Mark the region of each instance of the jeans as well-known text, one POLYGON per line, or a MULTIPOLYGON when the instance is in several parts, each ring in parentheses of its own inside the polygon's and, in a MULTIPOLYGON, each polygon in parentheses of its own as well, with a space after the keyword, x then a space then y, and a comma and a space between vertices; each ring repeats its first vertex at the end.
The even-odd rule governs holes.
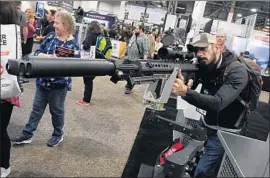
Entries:
POLYGON ((90 103, 92 97, 93 87, 93 81, 95 77, 83 77, 85 87, 84 92, 84 94, 83 101, 87 103, 90 103))
POLYGON ((194 176, 195 177, 209 177, 214 178, 212 177, 217 177, 218 172, 221 164, 224 153, 225 152, 223 147, 217 135, 217 130, 207 129, 207 140, 205 148, 205 153, 200 159, 195 171, 194 176))
MULTIPOLYGON (((132 90, 134 87, 134 85, 128 80, 127 79, 127 83, 125 87, 127 89, 128 89, 132 90)), ((123 62, 123 64, 132 64, 132 61, 127 59, 126 58, 123 62)))
POLYGON ((28 136, 33 136, 33 132, 36 130, 39 123, 43 115, 46 108, 47 104, 49 104, 50 112, 52 116, 52 122, 54 129, 54 131, 52 135, 54 137, 60 137, 63 135, 64 119, 64 105, 66 97, 67 92, 67 88, 59 89, 46 90, 41 87, 36 87, 36 91, 32 111, 30 115, 29 120, 22 133, 28 136))
POLYGON ((11 116, 13 109, 13 105, 9 103, 5 102, 6 103, 1 103, 1 140, 1 167, 8 169, 10 166, 10 153, 11 143, 7 130, 7 128, 10 122, 11 116))

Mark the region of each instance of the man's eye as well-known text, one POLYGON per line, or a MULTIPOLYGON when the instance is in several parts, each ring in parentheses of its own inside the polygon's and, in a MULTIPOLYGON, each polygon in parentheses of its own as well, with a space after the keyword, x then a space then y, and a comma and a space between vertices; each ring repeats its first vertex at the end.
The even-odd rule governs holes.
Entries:
POLYGON ((206 51, 206 48, 199 48, 198 51, 206 51))

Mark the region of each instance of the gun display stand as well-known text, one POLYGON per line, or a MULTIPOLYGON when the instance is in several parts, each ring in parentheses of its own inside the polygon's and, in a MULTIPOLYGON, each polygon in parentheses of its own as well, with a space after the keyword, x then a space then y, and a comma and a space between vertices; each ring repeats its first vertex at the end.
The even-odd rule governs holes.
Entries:
POLYGON ((163 93, 159 94, 159 90, 168 94, 170 87, 175 79, 172 79, 165 82, 163 81, 158 84, 149 85, 144 98, 144 102, 147 106, 143 118, 128 159, 122 174, 122 178, 149 177, 179 177, 191 174, 196 164, 196 158, 202 153, 205 139, 205 131, 199 128, 198 122, 185 118, 182 110, 177 111, 177 97, 168 96, 163 93), (172 155, 167 158, 165 164, 162 168, 157 165, 157 159, 162 151, 168 147, 173 141, 174 137, 180 138, 184 145, 184 149, 172 155), (161 97, 164 96, 169 97, 168 102, 164 103, 159 101, 166 101, 161 97), (149 99, 148 96, 155 96, 149 99), (153 100, 157 96, 158 100, 153 100), (155 103, 159 106, 155 107, 155 103), (173 133, 177 130, 177 134, 173 133), (160 90, 161 87, 165 90, 160 90))
MULTIPOLYGON (((126 164, 122 174, 122 178, 137 178, 140 171, 141 165, 145 165, 149 166, 150 170, 145 170, 145 172, 152 174, 158 156, 167 146, 171 144, 173 137, 173 130, 168 128, 168 127, 159 123, 151 122, 150 123, 148 119, 152 112, 152 109, 146 108, 145 112, 140 125, 139 130, 136 137, 126 164)), ((166 109, 166 112, 160 112, 160 115, 168 119, 173 121, 176 117, 177 112, 176 107, 176 99, 170 98, 167 104, 164 105, 164 109, 166 109)))

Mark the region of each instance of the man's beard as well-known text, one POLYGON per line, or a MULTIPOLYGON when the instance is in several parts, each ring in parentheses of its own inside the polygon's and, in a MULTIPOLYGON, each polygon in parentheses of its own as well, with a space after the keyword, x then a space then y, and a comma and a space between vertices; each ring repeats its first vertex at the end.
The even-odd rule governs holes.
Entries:
POLYGON ((215 74, 218 65, 218 61, 217 56, 213 54, 212 57, 215 59, 208 64, 204 63, 207 61, 203 59, 205 58, 198 58, 199 62, 199 69, 201 74, 204 75, 209 75, 211 76, 214 72, 215 74))

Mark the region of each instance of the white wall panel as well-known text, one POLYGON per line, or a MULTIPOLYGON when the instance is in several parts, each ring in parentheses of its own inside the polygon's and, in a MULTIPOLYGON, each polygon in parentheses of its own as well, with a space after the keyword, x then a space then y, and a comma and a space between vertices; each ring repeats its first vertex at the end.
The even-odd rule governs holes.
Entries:
POLYGON ((141 16, 142 15, 140 14, 145 12, 145 7, 131 5, 127 5, 126 8, 126 9, 129 13, 128 18, 129 20, 133 20, 140 21, 141 16))
POLYGON ((165 20, 165 16, 167 12, 166 10, 158 8, 147 8, 147 12, 149 15, 148 21, 146 22, 151 23, 158 24, 162 24, 165 22, 160 19, 164 18, 165 20))
POLYGON ((32 8, 35 12, 36 7, 36 3, 38 2, 35 1, 22 1, 22 6, 21 10, 24 11, 28 8, 32 8))
POLYGON ((85 10, 83 11, 97 10, 98 1, 82 1, 81 3, 81 7, 85 10))
POLYGON ((113 12, 114 5, 113 2, 105 1, 107 2, 100 2, 99 9, 100 10, 102 11, 113 12))

